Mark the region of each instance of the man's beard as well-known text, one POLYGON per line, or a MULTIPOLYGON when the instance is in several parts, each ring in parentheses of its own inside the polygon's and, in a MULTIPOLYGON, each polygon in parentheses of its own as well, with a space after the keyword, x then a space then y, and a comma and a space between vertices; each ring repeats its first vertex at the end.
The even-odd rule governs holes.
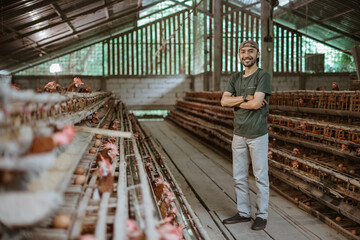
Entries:
POLYGON ((247 63, 245 59, 241 59, 243 60, 241 61, 243 65, 243 66, 248 67, 252 67, 255 63, 256 65, 257 59, 256 57, 256 59, 250 58, 250 59, 248 58, 249 61, 247 63))

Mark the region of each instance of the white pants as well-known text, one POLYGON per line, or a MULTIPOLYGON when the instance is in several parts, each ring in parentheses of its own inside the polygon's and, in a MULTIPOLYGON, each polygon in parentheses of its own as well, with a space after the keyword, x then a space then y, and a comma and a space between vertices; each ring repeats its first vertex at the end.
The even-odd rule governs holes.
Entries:
POLYGON ((250 201, 248 181, 250 159, 251 159, 253 171, 255 177, 257 189, 256 206, 257 211, 256 216, 267 220, 268 214, 269 192, 268 161, 268 134, 255 138, 247 138, 234 135, 232 143, 233 163, 233 174, 235 182, 235 190, 237 201, 237 209, 240 215, 246 217, 250 217, 250 201))

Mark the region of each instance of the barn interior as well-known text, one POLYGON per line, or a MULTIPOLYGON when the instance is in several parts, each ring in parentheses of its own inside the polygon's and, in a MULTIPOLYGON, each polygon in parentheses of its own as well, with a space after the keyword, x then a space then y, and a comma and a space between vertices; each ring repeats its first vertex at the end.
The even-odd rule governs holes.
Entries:
POLYGON ((360 239, 360 24, 360 0, 63 0, 1 0, 0 13, 0 239, 76 239, 85 240, 126 239, 135 240, 152 239, 276 239, 360 239), (238 56, 240 43, 252 39, 259 44, 260 60, 258 65, 270 74, 272 91, 267 119, 269 139, 268 161, 270 182, 269 216, 266 228, 260 231, 251 230, 251 224, 255 218, 257 189, 251 166, 249 179, 252 221, 238 224, 225 224, 221 221, 236 213, 231 144, 233 137, 234 109, 221 106, 221 99, 231 76, 245 70, 238 56))

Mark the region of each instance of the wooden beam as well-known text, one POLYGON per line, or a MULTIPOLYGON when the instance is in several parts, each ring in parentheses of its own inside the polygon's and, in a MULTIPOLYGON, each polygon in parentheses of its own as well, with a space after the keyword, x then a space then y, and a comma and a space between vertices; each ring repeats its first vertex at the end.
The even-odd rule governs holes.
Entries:
MULTIPOLYGON (((350 10, 346 10, 338 13, 329 17, 320 19, 317 21, 324 22, 328 21, 330 20, 341 16, 351 12, 355 11, 355 9, 348 9, 350 10)), ((302 26, 296 28, 297 30, 316 24, 314 22, 308 23, 306 23, 302 26)))
MULTIPOLYGON (((41 31, 52 28, 70 21, 73 20, 78 17, 82 17, 88 15, 93 14, 98 11, 104 8, 104 7, 108 7, 113 5, 117 2, 113 2, 108 4, 97 7, 75 15, 70 18, 67 18, 67 20, 61 21, 56 22, 51 24, 47 24, 43 27, 36 29, 32 31, 21 34, 22 39, 23 38, 29 36, 41 31)), ((109 21, 114 21, 123 17, 127 18, 130 14, 134 14, 140 11, 148 8, 154 6, 161 2, 156 2, 143 6, 130 8, 113 15, 108 19, 106 19, 95 25, 91 26, 87 29, 96 27, 104 25, 108 25, 109 21)), ((4 43, 8 40, 5 35, 5 37, 0 40, 0 43, 4 43)), ((152 15, 151 13, 147 16, 152 15)), ((80 33, 81 31, 77 32, 80 33)))
MULTIPOLYGON (((208 91, 209 89, 208 85, 209 87, 208 70, 208 64, 209 66, 208 57, 209 52, 208 47, 208 36, 209 38, 208 31, 207 16, 204 16, 203 21, 204 19, 203 23, 204 29, 203 27, 204 33, 203 31, 204 50, 204 57, 203 62, 204 66, 203 83, 203 91, 208 91)), ((208 0, 204 0, 203 6, 207 11, 208 1, 208 0)))
POLYGON ((304 14, 292 9, 286 8, 280 6, 278 7, 288 11, 290 13, 301 18, 306 19, 308 19, 306 20, 314 23, 329 30, 343 35, 358 41, 360 41, 360 37, 359 37, 354 34, 346 32, 324 23, 322 21, 314 19, 314 18, 307 16, 304 14))
POLYGON ((181 46, 182 48, 183 44, 181 44, 181 31, 180 26, 183 27, 185 26, 181 26, 180 15, 179 13, 177 16, 177 30, 178 28, 177 35, 178 33, 177 37, 178 45, 177 43, 178 59, 178 74, 182 74, 181 70, 182 66, 182 61, 185 61, 184 56, 182 56, 181 46))
POLYGON ((12 18, 17 17, 23 14, 28 13, 34 10, 35 9, 37 9, 45 7, 50 4, 52 4, 58 2, 57 0, 44 0, 46 1, 41 1, 37 3, 30 5, 32 4, 22 4, 23 7, 18 10, 15 10, 15 11, 11 8, 8 10, 1 13, 2 17, 4 20, 8 20, 12 18))
MULTIPOLYGON (((30 48, 32 48, 40 52, 40 54, 47 54, 47 52, 42 48, 43 47, 39 45, 38 42, 34 41, 32 38, 26 37, 25 38, 31 42, 33 43, 31 44, 30 43, 30 48), (31 45, 33 44, 35 44, 35 46, 31 45)), ((11 27, 6 25, 4 25, 2 26, 16 34, 16 37, 15 35, 14 39, 23 40, 23 38, 21 34, 17 31, 11 27)))
POLYGON ((234 12, 238 12, 254 6, 260 3, 262 1, 256 1, 256 2, 246 5, 244 5, 240 7, 237 6, 236 8, 231 8, 233 9, 227 12, 223 14, 225 15, 228 15, 234 13, 234 12))
MULTIPOLYGON (((44 16, 46 17, 41 17, 41 15, 39 19, 33 21, 27 22, 21 25, 19 25, 13 28, 17 31, 20 31, 25 29, 29 27, 37 25, 37 24, 51 20, 52 21, 54 21, 54 18, 56 18, 59 16, 55 13, 51 13, 51 14, 44 16)), ((71 7, 63 9, 62 12, 62 13, 66 15, 66 14, 74 11, 84 6, 84 3, 80 1, 81 2, 77 2, 73 5, 71 5, 71 7)), ((88 5, 95 4, 93 3, 98 2, 98 0, 87 0, 86 3, 88 5)), ((9 36, 3 36, 0 41, 2 42, 6 39, 9 39, 9 36)))
POLYGON ((55 11, 58 16, 62 19, 73 34, 78 38, 78 35, 76 34, 76 30, 70 21, 67 21, 67 18, 65 14, 64 15, 60 7, 55 3, 52 4, 50 4, 50 5, 55 11))
POLYGON ((264 0, 261 0, 261 37, 262 35, 261 44, 261 68, 265 70, 270 74, 272 79, 273 73, 273 50, 274 52, 273 40, 274 36, 273 31, 273 25, 272 12, 273 10, 271 6, 268 1, 264 0))
POLYGON ((222 1, 214 0, 213 0, 213 4, 214 26, 214 51, 213 60, 214 68, 212 79, 211 91, 219 91, 220 89, 221 78, 222 70, 222 35, 223 37, 222 28, 222 24, 223 20, 222 15, 222 1))
POLYGON ((296 10, 296 9, 311 3, 312 2, 316 1, 314 0, 298 0, 296 1, 289 1, 289 3, 281 7, 282 6, 278 6, 278 10, 274 12, 273 19, 277 18, 287 13, 287 11, 290 10, 296 10), (286 10, 287 8, 288 10, 286 10))
MULTIPOLYGON (((190 10, 194 10, 192 9, 196 8, 196 11, 204 14, 204 15, 212 17, 212 14, 207 11, 205 11, 201 9, 197 8, 197 6, 190 6, 182 2, 181 2, 174 0, 169 0, 172 2, 177 3, 175 4, 180 5, 190 10)), ((200 1, 198 5, 202 2, 200 1)))
POLYGON ((117 53, 117 74, 115 75, 120 75, 120 37, 117 37, 117 43, 116 47, 117 53))
POLYGON ((122 65, 121 67, 122 71, 121 75, 125 75, 125 69, 126 71, 125 64, 125 53, 126 53, 124 44, 125 38, 125 36, 121 36, 121 51, 122 49, 121 53, 122 57, 121 56, 122 60, 122 65))
POLYGON ((168 35, 169 37, 167 47, 169 54, 169 70, 168 70, 170 75, 174 74, 173 69, 172 71, 173 67, 172 60, 173 60, 172 53, 172 42, 175 40, 172 37, 171 18, 167 18, 166 25, 168 29, 168 35))
MULTIPOLYGON (((187 32, 188 36, 188 75, 192 74, 191 73, 192 68, 191 63, 191 59, 192 61, 190 54, 191 56, 191 45, 192 47, 191 42, 191 20, 189 16, 190 14, 190 12, 188 12, 188 20, 187 18, 188 24, 188 28, 187 32)), ((193 45, 195 41, 195 40, 193 37, 193 45)), ((192 25, 192 29, 194 29, 194 25, 192 25)), ((196 0, 195 0, 195 2, 196 4, 196 0)), ((196 15, 195 13, 194 15, 196 15)), ((184 66, 185 68, 185 65, 184 66)))
MULTIPOLYGON (((226 73, 228 72, 228 57, 229 53, 228 48, 228 33, 229 35, 228 28, 229 16, 227 15, 223 18, 225 21, 225 32, 223 33, 225 37, 224 41, 226 42, 221 43, 224 45, 225 43, 225 55, 224 53, 225 57, 225 61, 224 65, 225 64, 224 68, 226 73)), ((223 13, 229 8, 227 7, 226 6, 224 10, 223 8, 223 13)), ((216 35, 216 32, 215 33, 216 35)), ((222 40, 223 42, 223 39, 222 40)))
POLYGON ((130 138, 132 137, 132 133, 123 131, 113 130, 106 129, 94 128, 78 126, 74 126, 74 129, 78 132, 85 132, 95 134, 100 134, 110 136, 114 136, 124 138, 130 138))

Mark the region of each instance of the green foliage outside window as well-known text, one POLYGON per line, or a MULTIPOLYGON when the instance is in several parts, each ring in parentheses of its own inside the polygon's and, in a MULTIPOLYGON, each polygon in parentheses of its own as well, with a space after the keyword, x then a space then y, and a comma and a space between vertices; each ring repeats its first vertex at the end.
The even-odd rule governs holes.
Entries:
POLYGON ((102 43, 98 43, 71 53, 49 61, 31 68, 21 71, 14 75, 55 75, 49 71, 51 65, 56 63, 59 64, 61 68, 61 72, 57 73, 59 75, 80 75, 103 76, 103 67, 102 69, 103 62, 103 58, 102 43))
MULTIPOLYGON (((343 52, 330 47, 303 36, 303 53, 310 54, 321 53, 325 54, 325 72, 352 72, 356 71, 355 64, 352 56, 343 52)), ((305 65, 304 63, 302 71, 305 71, 305 65)))

